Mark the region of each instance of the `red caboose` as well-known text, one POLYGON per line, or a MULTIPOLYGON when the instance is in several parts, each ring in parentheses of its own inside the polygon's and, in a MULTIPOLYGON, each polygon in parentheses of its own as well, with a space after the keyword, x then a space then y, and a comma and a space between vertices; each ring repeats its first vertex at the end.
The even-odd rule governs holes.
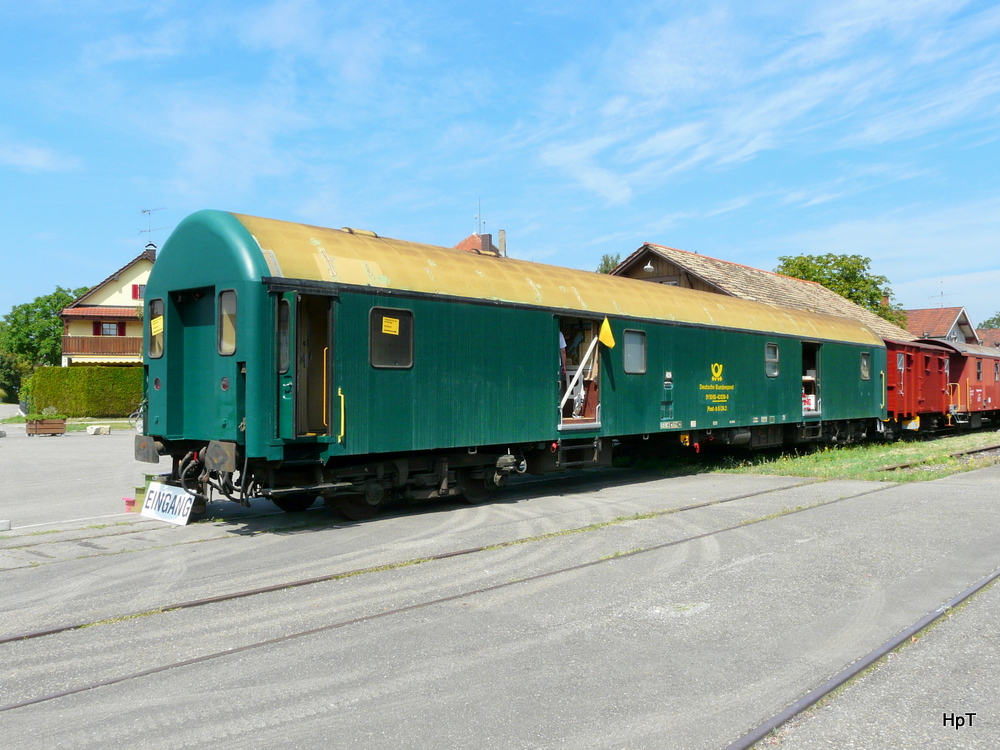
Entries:
POLYGON ((962 342, 934 341, 937 345, 949 351, 948 405, 953 425, 971 428, 980 428, 984 422, 994 422, 1000 415, 1000 350, 994 347, 986 347, 962 342))
POLYGON ((952 351, 935 343, 910 341, 906 342, 886 340, 887 352, 886 375, 886 405, 888 416, 887 429, 894 434, 900 430, 934 430, 952 425, 951 403, 949 399, 949 362, 952 351))

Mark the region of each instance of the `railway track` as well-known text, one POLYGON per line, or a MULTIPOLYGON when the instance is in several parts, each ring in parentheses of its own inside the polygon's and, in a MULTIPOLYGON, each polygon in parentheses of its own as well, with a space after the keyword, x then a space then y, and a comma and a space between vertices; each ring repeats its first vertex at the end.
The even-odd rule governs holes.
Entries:
MULTIPOLYGON (((992 457, 1000 461, 1000 444, 999 444, 959 451, 948 454, 948 458, 954 458, 958 459, 969 458, 976 456, 992 457)), ((930 459, 923 459, 890 465, 878 468, 878 471, 885 472, 915 468, 927 464, 930 459)))
MULTIPOLYGON (((291 633, 164 664, 83 684, 69 689, 37 696, 0 706, 0 713, 56 700, 81 693, 216 659, 223 659, 247 652, 343 628, 477 596, 610 563, 614 560, 658 551, 725 534, 794 514, 804 513, 853 499, 886 491, 895 485, 888 485, 742 521, 712 530, 587 561, 492 585, 467 589, 447 596, 431 598, 422 601, 291 633)), ((812 480, 776 490, 770 489, 658 511, 651 511, 584 526, 465 549, 452 550, 425 557, 348 570, 205 598, 167 604, 137 612, 112 615, 102 619, 50 627, 0 638, 0 645, 32 640, 132 619, 200 607, 362 575, 379 573, 446 559, 468 556, 515 546, 542 542, 571 534, 586 533, 629 522, 648 520, 770 494, 774 494, 826 481, 812 480)))
MULTIPOLYGON (((827 480, 806 480, 779 490, 770 489, 668 509, 649 511, 571 529, 536 535, 414 558, 394 561, 274 584, 180 602, 176 602, 125 613, 116 613, 101 618, 48 627, 22 633, 0 636, 0 645, 58 634, 90 627, 103 623, 204 606, 285 590, 304 587, 366 574, 409 567, 413 565, 480 553, 486 551, 541 541, 552 537, 585 532, 630 521, 656 518, 729 503, 823 482, 827 480)), ((671 542, 677 544, 698 539, 705 534, 671 542)), ((744 523, 711 533, 718 533, 748 525, 744 523)), ((867 491, 850 497, 871 494, 867 491)))
MULTIPOLYGON (((422 601, 356 617, 343 617, 334 622, 203 654, 190 658, 173 660, 153 667, 92 680, 67 689, 31 696, 0 707, 0 713, 39 704, 49 703, 71 696, 214 660, 219 660, 271 646, 466 599, 606 564, 612 560, 662 550, 721 535, 788 515, 807 512, 847 500, 886 491, 896 485, 887 485, 813 504, 745 520, 738 523, 607 557, 546 571, 519 579, 487 586, 473 587, 446 596, 428 597, 422 601)), ((383 564, 351 569, 193 600, 176 602, 142 610, 0 637, 0 644, 13 644, 135 618, 200 607, 363 575, 370 575, 452 558, 469 557, 489 551, 541 542, 559 536, 594 531, 614 525, 678 514, 764 495, 771 495, 815 484, 823 484, 827 480, 808 480, 778 490, 770 489, 662 510, 655 510, 555 532, 514 538, 498 543, 451 550, 418 558, 397 560, 383 564)), ((811 706, 992 582, 1000 575, 998 570, 931 612, 861 659, 730 745, 726 749, 750 748, 775 729, 811 706)), ((960 453, 966 455, 1000 450, 1000 445, 960 453)))
POLYGON ((926 615, 819 686, 780 712, 751 730, 727 746, 724 750, 748 750, 786 723, 822 700, 918 635, 924 630, 1000 578, 1000 568, 978 581, 932 612, 926 615))

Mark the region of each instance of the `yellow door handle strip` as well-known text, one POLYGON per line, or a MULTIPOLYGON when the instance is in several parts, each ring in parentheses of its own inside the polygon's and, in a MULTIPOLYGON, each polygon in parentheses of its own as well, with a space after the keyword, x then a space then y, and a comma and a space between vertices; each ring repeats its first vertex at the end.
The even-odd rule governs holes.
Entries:
POLYGON ((345 418, 346 414, 345 405, 345 398, 343 394, 342 388, 338 388, 338 394, 340 401, 340 432, 338 436, 338 443, 343 443, 346 429, 345 418))
POLYGON ((327 346, 323 351, 323 366, 322 370, 323 374, 323 385, 322 389, 323 397, 322 401, 323 423, 324 427, 329 428, 328 417, 328 403, 327 399, 328 387, 328 357, 329 349, 327 346))

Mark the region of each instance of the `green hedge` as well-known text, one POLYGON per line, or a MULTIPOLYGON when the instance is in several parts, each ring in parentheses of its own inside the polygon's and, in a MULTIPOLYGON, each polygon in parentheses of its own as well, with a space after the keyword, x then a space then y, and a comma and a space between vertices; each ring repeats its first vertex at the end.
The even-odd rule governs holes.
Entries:
POLYGON ((40 412, 49 406, 70 417, 126 417, 134 411, 142 399, 142 385, 143 369, 139 367, 47 367, 39 368, 31 377, 30 388, 30 410, 40 412))

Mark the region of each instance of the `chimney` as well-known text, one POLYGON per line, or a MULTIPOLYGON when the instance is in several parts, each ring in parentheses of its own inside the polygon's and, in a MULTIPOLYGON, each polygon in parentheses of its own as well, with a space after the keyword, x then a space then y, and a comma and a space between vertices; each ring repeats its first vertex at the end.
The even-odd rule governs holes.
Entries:
POLYGON ((493 255, 494 253, 492 247, 492 234, 480 234, 481 246, 481 250, 482 254, 493 255))
POLYGON ((145 253, 149 258, 150 260, 155 262, 157 251, 157 247, 154 243, 150 242, 145 247, 145 253))
POLYGON ((500 256, 507 257, 506 240, 506 230, 500 229, 498 236, 498 242, 499 252, 500 256))

